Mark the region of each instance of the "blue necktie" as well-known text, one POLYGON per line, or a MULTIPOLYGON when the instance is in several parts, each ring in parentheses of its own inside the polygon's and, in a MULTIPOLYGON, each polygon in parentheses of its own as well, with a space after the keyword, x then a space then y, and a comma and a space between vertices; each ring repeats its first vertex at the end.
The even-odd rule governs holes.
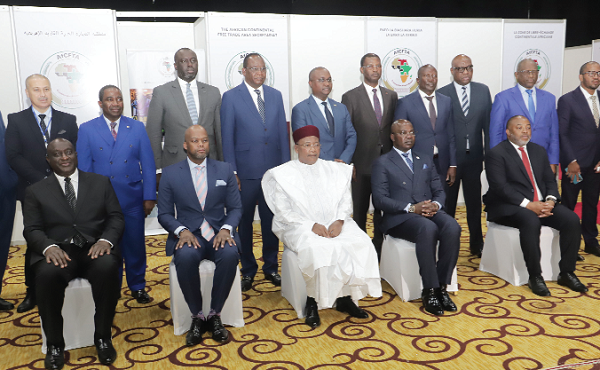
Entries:
POLYGON ((326 119, 328 123, 330 133, 333 138, 335 135, 335 130, 334 119, 332 115, 327 106, 327 103, 325 102, 320 103, 324 106, 325 113, 326 119))
POLYGON ((199 124, 198 123, 198 117, 197 110, 195 102, 192 91, 191 90, 191 84, 187 82, 186 96, 186 100, 188 109, 193 125, 199 124))
POLYGON ((413 163, 409 156, 408 157, 408 153, 401 153, 409 167, 412 172, 414 173, 413 163))
POLYGON ((531 90, 526 90, 527 94, 529 95, 528 100, 528 108, 529 114, 531 118, 531 124, 535 123, 534 122, 535 116, 535 105, 534 103, 532 93, 534 92, 531 90))

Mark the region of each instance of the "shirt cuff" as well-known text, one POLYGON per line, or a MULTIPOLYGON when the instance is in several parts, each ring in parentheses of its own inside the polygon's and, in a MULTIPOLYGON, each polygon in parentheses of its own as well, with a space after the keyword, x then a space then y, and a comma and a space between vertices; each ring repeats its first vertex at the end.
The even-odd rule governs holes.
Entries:
POLYGON ((409 208, 410 208, 412 204, 410 203, 408 203, 406 207, 404 209, 405 212, 408 213, 409 213, 409 208))
POLYGON ((175 231, 174 233, 179 239, 179 235, 183 230, 187 230, 188 229, 184 226, 179 226, 175 231))
POLYGON ((46 251, 50 248, 53 247, 58 247, 60 250, 60 247, 59 246, 55 244, 52 244, 50 245, 44 249, 42 254, 45 256, 46 251))
POLYGON ((557 202, 557 198, 551 195, 548 195, 545 200, 546 201, 551 200, 555 202, 556 204, 557 202))
POLYGON ((156 174, 161 174, 162 172, 162 168, 158 168, 160 169, 156 169, 156 174))
POLYGON ((109 243, 110 247, 111 245, 111 250, 114 246, 113 243, 106 239, 105 239, 102 238, 97 241, 104 241, 108 243, 109 243))
POLYGON ((455 165, 452 165, 448 167, 452 168, 457 168, 457 166, 455 165))
POLYGON ((230 233, 231 235, 232 233, 233 228, 232 226, 228 224, 224 224, 221 228, 221 230, 224 229, 228 230, 230 233))
POLYGON ((442 205, 437 201, 434 201, 432 202, 438 205, 438 210, 441 210, 442 209, 442 205))
POLYGON ((521 207, 526 208, 527 206, 530 202, 527 198, 524 198, 520 205, 521 207))

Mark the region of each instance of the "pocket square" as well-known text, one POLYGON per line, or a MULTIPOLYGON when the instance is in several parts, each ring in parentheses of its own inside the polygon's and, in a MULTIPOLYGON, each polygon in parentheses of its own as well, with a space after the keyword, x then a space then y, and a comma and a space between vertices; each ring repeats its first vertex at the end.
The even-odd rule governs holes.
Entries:
POLYGON ((214 186, 225 186, 228 184, 223 180, 219 179, 216 181, 216 185, 214 186))
POLYGON ((65 134, 66 132, 66 130, 62 129, 64 130, 61 130, 57 133, 60 135, 61 134, 65 134))
POLYGON ((423 165, 423 170, 427 169, 428 167, 426 163, 424 164, 423 165))

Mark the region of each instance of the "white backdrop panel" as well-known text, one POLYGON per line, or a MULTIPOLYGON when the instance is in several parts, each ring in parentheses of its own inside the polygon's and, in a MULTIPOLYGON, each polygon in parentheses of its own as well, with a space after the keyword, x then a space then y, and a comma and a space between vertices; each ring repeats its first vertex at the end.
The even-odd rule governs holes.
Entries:
POLYGON ((5 125, 7 124, 7 114, 20 110, 20 101, 18 92, 19 88, 16 71, 16 61, 14 52, 13 35, 9 7, 7 6, 0 6, 0 51, 0 79, 2 87, 0 89, 0 107, 5 125))
MULTIPOLYGON (((57 8, 13 7, 20 81, 20 85, 24 90, 26 77, 34 73, 45 75, 52 83, 53 105, 56 109, 76 115, 79 124, 98 116, 99 111, 97 95, 98 91, 104 84, 119 84, 115 32, 115 19, 113 10, 98 10, 57 8)), ((31 104, 24 95, 21 103, 23 108, 31 104)))
POLYGON ((579 68, 585 63, 591 60, 590 57, 592 53, 592 45, 585 45, 581 46, 565 48, 564 59, 563 74, 562 78, 563 82, 562 89, 562 95, 563 95, 573 90, 580 85, 579 76, 579 68))
POLYGON ((593 40, 592 43, 592 56, 591 60, 593 60, 599 62, 600 62, 600 40, 593 40))

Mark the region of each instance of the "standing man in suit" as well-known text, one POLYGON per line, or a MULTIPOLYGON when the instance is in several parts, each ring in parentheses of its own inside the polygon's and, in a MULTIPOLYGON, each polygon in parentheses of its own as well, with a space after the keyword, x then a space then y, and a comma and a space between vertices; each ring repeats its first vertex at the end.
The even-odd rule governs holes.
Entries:
POLYGON ((471 59, 467 56, 462 54, 455 57, 452 62, 451 72, 455 81, 437 90, 439 93, 450 97, 452 105, 456 147, 457 170, 455 185, 448 187, 445 208, 446 212, 454 218, 461 179, 463 188, 463 195, 467 211, 467 222, 469 229, 471 254, 480 257, 483 246, 483 240, 481 222, 481 182, 480 177, 483 170, 484 150, 484 139, 489 142, 488 133, 492 103, 489 88, 483 84, 471 81, 473 74, 473 65, 471 59))
MULTIPOLYGON (((58 111, 51 107, 52 95, 50 82, 44 75, 34 74, 26 78, 26 94, 31 102, 31 106, 23 111, 8 115, 8 123, 5 140, 6 146, 6 154, 9 164, 19 177, 19 182, 17 190, 17 200, 21 201, 22 208, 26 188, 52 174, 52 170, 46 159, 46 149, 49 142, 57 138, 64 138, 76 144, 78 129, 75 116, 58 111)), ((25 256, 25 284, 27 288, 26 297, 16 310, 20 313, 33 309, 36 305, 33 276, 31 268, 31 250, 27 248, 25 256)))
MULTIPOLYGON (((151 213, 156 203, 156 169, 151 146, 143 123, 123 116, 123 97, 119 88, 108 84, 99 91, 99 105, 103 112, 101 116, 81 125, 77 144, 80 170, 97 173, 108 177, 117 195, 125 220, 125 229, 120 243, 125 264, 127 282, 133 297, 141 304, 149 303, 151 299, 145 289, 146 254, 145 241, 145 217, 151 213)), ((119 270, 122 278, 122 263, 119 270)))
POLYGON ((559 264, 560 272, 557 283, 577 292, 584 292, 588 290, 579 280, 574 273, 581 235, 581 229, 578 216, 572 211, 559 203, 560 199, 556 182, 545 149, 539 145, 531 142, 531 125, 525 116, 515 116, 508 120, 506 131, 507 139, 488 151, 486 158, 486 173, 489 184, 489 190, 484 197, 489 221, 519 229, 520 242, 529 276, 528 284, 533 293, 540 296, 549 296, 550 293, 541 274, 540 259, 540 226, 549 226, 559 231, 561 256, 559 264))
POLYGON ((446 181, 443 186, 445 193, 449 193, 449 187, 453 186, 456 176, 456 168, 457 164, 452 102, 446 95, 434 93, 438 83, 437 70, 430 64, 419 67, 417 81, 419 88, 414 92, 397 101, 394 120, 402 119, 410 121, 419 137, 414 145, 417 152, 432 157, 440 178, 446 181))
MULTIPOLYGON (((174 55, 174 66, 177 72, 177 79, 156 87, 153 91, 153 96, 149 107, 146 126, 147 133, 154 153, 156 168, 160 169, 185 159, 187 155, 182 151, 181 144, 184 139, 184 133, 187 128, 197 124, 202 126, 208 131, 211 149, 211 158, 218 160, 223 160, 221 133, 221 123, 220 118, 221 96, 218 88, 203 83, 196 80, 198 69, 198 60, 195 52, 187 48, 181 48, 174 55), (162 144, 164 134, 164 149, 162 144)), ((157 184, 160 180, 160 172, 157 176, 157 184)))
POLYGON ((350 164, 357 145, 356 132, 352 124, 348 110, 345 105, 328 98, 333 86, 333 81, 328 70, 323 67, 316 67, 309 72, 309 85, 312 91, 312 96, 294 106, 292 110, 292 130, 294 131, 306 125, 313 125, 319 128, 321 149, 320 158, 350 164))
POLYGON ((408 120, 398 120, 393 123, 391 137, 395 149, 377 159, 373 163, 372 178, 373 200, 375 206, 383 211, 382 231, 390 236, 407 240, 416 244, 416 254, 423 286, 422 297, 425 310, 435 315, 442 315, 444 311, 456 311, 458 307, 452 302, 445 287, 451 283, 452 275, 458 258, 461 229, 455 219, 443 211, 445 196, 442 185, 431 156, 413 149, 416 137, 413 126, 408 120))
POLYGON ((532 127, 531 141, 542 146, 546 151, 554 174, 559 162, 559 129, 555 95, 535 87, 539 72, 537 62, 531 59, 523 59, 517 66, 515 77, 517 81, 517 86, 503 91, 497 94, 492 107, 489 133, 490 137, 489 147, 492 148, 507 138, 505 129, 508 120, 515 115, 521 115, 527 118, 532 127))
POLYGON ((210 150, 210 141, 207 131, 201 126, 192 126, 186 130, 183 147, 187 152, 187 158, 180 162, 165 168, 158 195, 159 222, 169 233, 166 245, 166 256, 172 255, 181 289, 193 317, 190 330, 186 337, 186 345, 191 346, 199 344, 205 331, 211 331, 214 341, 225 342, 229 336, 220 319, 220 314, 237 272, 239 239, 235 233, 242 214, 242 204, 236 179, 231 164, 206 158, 210 150), (199 265, 203 259, 209 259, 215 263, 210 312, 203 312, 200 286, 199 265))
MULTIPOLYGON (((380 58, 376 54, 368 53, 361 58, 360 70, 364 80, 363 84, 345 93, 342 97, 342 104, 346 106, 349 112, 351 121, 357 134, 357 145, 352 161, 354 165, 355 177, 352 183, 353 218, 361 229, 366 232, 366 223, 371 195, 371 168, 373 161, 381 155, 390 151, 393 143, 390 139, 391 129, 395 107, 398 98, 396 92, 379 85, 382 69, 380 58)), ((383 235, 380 230, 381 217, 381 210, 375 209, 373 215, 374 232, 373 243, 380 258, 383 235)))
MULTIPOLYGON (((3 225, 0 229, 0 281, 3 281, 4 273, 6 269, 7 259, 10 247, 16 208, 16 197, 18 178, 16 174, 10 167, 6 158, 5 145, 5 127, 0 111, 0 225, 3 225)), ((0 311, 5 310, 10 310, 15 307, 12 303, 0 298, 0 311)), ((2 284, 0 284, 0 294, 2 289, 2 284)))
POLYGON ((96 308, 94 318, 95 328, 94 339, 100 362, 107 366, 115 361, 117 355, 111 341, 111 329, 120 288, 118 269, 121 260, 118 242, 123 232, 124 221, 118 200, 108 178, 97 174, 77 170, 77 154, 72 144, 67 139, 59 138, 49 143, 47 150, 47 160, 55 173, 27 188, 24 205, 24 234, 28 247, 32 249, 31 262, 35 277, 37 299, 43 329, 47 339, 46 369, 61 369, 64 364, 64 347, 62 310, 65 290, 71 280, 80 277, 88 280, 92 287, 92 293, 96 308))
POLYGON ((288 127, 281 93, 277 90, 265 85, 266 69, 263 58, 257 53, 250 53, 244 58, 242 73, 245 79, 241 84, 224 94, 221 110, 223 147, 224 160, 232 165, 240 188, 243 210, 239 230, 242 252, 241 258, 242 268, 242 292, 251 289, 258 267, 253 251, 253 221, 257 202, 260 216, 263 245, 263 271, 266 279, 276 286, 281 286, 281 278, 278 272, 278 261, 279 241, 272 231, 273 214, 265 202, 261 184, 262 177, 267 170, 290 160, 288 127))
POLYGON ((557 110, 558 114, 560 135, 560 158, 561 168, 567 172, 562 181, 562 202, 567 208, 574 210, 580 190, 582 193, 582 234, 585 245, 585 252, 600 256, 600 247, 597 240, 598 232, 596 223, 598 202, 600 195, 600 131, 599 127, 600 117, 600 109, 597 90, 600 85, 600 64, 591 60, 581 66, 579 77, 581 83, 579 87, 559 98, 557 110))

